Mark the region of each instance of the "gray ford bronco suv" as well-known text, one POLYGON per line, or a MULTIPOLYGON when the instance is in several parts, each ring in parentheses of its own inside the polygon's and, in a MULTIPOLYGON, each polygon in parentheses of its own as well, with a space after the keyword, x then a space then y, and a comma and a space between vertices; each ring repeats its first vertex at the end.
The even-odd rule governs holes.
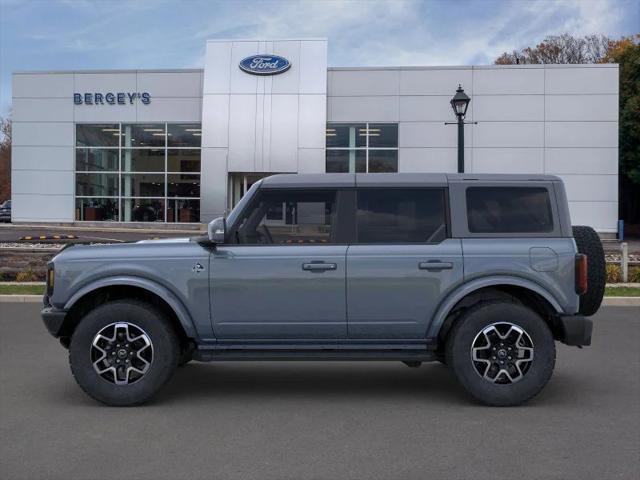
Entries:
POLYGON ((228 216, 211 221, 207 235, 198 238, 158 240, 109 245, 77 245, 64 249, 49 264, 42 316, 49 332, 68 348, 71 370, 80 387, 90 396, 109 405, 123 406, 144 403, 166 383, 178 366, 189 361, 256 360, 394 360, 416 368, 426 361, 443 361, 466 391, 485 404, 503 406, 520 404, 536 395, 550 379, 555 363, 555 340, 574 346, 590 345, 592 322, 588 317, 599 309, 604 289, 604 253, 598 236, 590 227, 572 227, 563 183, 558 177, 529 175, 411 174, 275 175, 256 182, 228 216))

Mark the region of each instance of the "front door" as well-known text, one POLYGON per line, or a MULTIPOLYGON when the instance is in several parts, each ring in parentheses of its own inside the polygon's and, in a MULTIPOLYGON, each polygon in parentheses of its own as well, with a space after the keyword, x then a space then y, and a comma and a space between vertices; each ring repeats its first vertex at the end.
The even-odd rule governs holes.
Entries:
POLYGON ((337 192, 330 190, 317 191, 287 189, 257 191, 256 196, 228 232, 229 243, 218 247, 211 257, 211 308, 214 333, 218 339, 270 340, 289 339, 339 339, 347 336, 345 285, 346 244, 338 244, 336 228, 337 192))
POLYGON ((360 188, 357 193, 357 242, 348 248, 347 262, 348 336, 354 339, 425 339, 428 324, 440 301, 451 288, 463 280, 463 260, 460 240, 447 237, 445 188, 398 189, 386 188, 360 188))

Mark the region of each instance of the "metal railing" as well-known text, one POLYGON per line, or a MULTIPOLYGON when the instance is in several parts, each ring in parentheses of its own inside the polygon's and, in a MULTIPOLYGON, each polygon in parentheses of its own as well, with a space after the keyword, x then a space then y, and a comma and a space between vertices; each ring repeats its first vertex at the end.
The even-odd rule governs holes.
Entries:
POLYGON ((637 260, 631 259, 629 254, 628 243, 622 242, 620 245, 620 251, 619 258, 611 258, 610 251, 606 256, 606 263, 609 264, 619 265, 621 270, 621 275, 622 283, 627 283, 629 276, 629 266, 633 266, 640 265, 640 258, 637 260))

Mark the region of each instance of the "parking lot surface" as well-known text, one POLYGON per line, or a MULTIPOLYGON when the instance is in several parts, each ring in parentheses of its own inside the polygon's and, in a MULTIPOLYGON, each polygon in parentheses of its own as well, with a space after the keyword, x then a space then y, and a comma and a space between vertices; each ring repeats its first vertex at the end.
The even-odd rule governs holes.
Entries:
POLYGON ((559 345, 556 372, 545 390, 527 405, 515 408, 487 408, 473 402, 456 384, 444 366, 430 363, 413 370, 398 362, 327 363, 193 363, 181 369, 151 405, 122 409, 105 407, 86 397, 74 382, 68 369, 66 351, 47 334, 39 318, 39 304, 0 303, 0 477, 4 479, 333 479, 537 479, 640 478, 640 307, 603 308, 594 319, 594 345, 582 350, 559 345))

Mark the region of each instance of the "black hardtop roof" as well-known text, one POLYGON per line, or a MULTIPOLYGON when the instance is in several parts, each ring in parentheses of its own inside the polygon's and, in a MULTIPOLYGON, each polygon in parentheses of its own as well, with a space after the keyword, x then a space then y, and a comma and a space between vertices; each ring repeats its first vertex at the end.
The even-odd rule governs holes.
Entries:
POLYGON ((371 173, 367 174, 361 173, 357 174, 341 173, 328 173, 324 174, 278 174, 267 177, 261 180, 260 188, 284 188, 305 187, 316 188, 368 186, 375 187, 413 187, 436 186, 446 186, 450 183, 479 181, 480 182, 499 182, 560 181, 558 177, 551 175, 525 174, 460 174, 438 173, 371 173))

